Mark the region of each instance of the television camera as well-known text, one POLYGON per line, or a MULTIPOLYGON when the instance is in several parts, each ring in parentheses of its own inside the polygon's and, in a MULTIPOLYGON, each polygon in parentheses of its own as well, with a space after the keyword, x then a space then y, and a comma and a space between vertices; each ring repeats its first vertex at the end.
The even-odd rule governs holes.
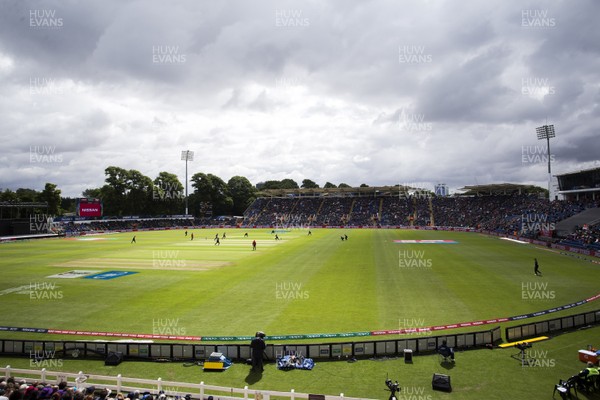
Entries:
POLYGON ((387 387, 390 392, 390 396, 387 400, 397 400, 396 393, 399 393, 401 390, 400 386, 398 382, 399 381, 392 382, 392 380, 388 378, 389 379, 386 379, 385 383, 387 387))
POLYGON ((520 361, 522 366, 528 365, 533 361, 535 361, 533 359, 527 356, 527 349, 530 349, 532 346, 532 344, 527 342, 519 342, 513 346, 520 350, 520 353, 510 356, 520 361))

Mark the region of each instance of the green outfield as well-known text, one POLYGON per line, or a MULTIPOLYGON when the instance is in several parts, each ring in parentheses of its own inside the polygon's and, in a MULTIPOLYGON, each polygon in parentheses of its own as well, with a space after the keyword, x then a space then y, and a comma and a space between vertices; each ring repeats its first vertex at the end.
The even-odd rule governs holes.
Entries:
MULTIPOLYGON (((130 243, 134 233, 4 243, 0 246, 2 279, 0 283, 0 300, 4 309, 15 310, 2 316, 2 326, 92 331, 196 336, 248 336, 261 329, 270 335, 353 332, 423 327, 518 315, 551 308, 587 298, 599 292, 600 269, 598 265, 527 244, 521 244, 474 233, 408 230, 337 230, 313 229, 310 237, 307 230, 276 231, 280 240, 268 229, 195 229, 185 236, 183 230, 135 232, 136 243, 130 243), (397 243, 398 240, 453 240, 452 244, 397 243), (96 278, 57 278, 72 271, 96 278), (542 277, 533 274, 533 258, 539 259, 542 277), (251 248, 253 239, 257 242, 256 252, 251 248), (212 239, 219 234, 220 245, 212 239), (339 239, 346 233, 349 240, 339 239)), ((600 307, 593 302, 568 311, 574 313, 600 307)), ((20 337, 25 334, 4 333, 20 337)))
MULTIPOLYGON (((474 233, 410 230, 356 230, 318 229, 279 231, 275 234, 265 229, 195 229, 185 236, 183 230, 157 231, 0 243, 0 300, 3 310, 1 326, 191 336, 248 336, 261 329, 270 335, 353 332, 415 328, 512 316, 544 310, 585 299, 599 292, 600 265, 539 247, 474 233), (397 243, 403 240, 454 241, 439 243, 397 243), (539 260, 542 276, 534 276, 534 257, 539 260), (219 234, 220 245, 212 239, 219 234)), ((413 365, 394 358, 387 361, 319 362, 313 371, 280 372, 270 363, 261 379, 248 375, 249 367, 238 363, 223 374, 202 372, 199 368, 183 368, 181 364, 126 363, 110 368, 97 361, 65 360, 54 367, 67 371, 166 379, 259 389, 288 390, 387 399, 384 382, 387 373, 404 388, 400 398, 436 399, 451 396, 462 399, 531 398, 550 395, 554 384, 576 373, 584 365, 577 360, 577 351, 589 344, 597 345, 598 327, 554 338, 534 346, 540 366, 525 369, 512 357, 515 349, 458 352, 456 365, 443 367, 436 356, 417 356, 413 365), (450 373, 455 388, 452 395, 431 391, 431 373, 450 373)), ((19 332, 1 332, 1 338, 61 339, 87 339, 91 337, 51 335, 19 332)), ((551 317, 600 308, 597 301, 555 314, 551 317)), ((2 364, 33 368, 31 360, 4 358, 2 364)))

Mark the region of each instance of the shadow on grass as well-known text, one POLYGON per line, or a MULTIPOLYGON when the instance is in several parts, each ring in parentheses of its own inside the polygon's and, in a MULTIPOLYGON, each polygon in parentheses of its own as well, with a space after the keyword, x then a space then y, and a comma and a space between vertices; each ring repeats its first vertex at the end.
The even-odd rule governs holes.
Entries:
POLYGON ((258 382, 262 379, 263 373, 258 371, 255 371, 251 369, 245 379, 245 381, 249 386, 258 382))
POLYGON ((446 361, 442 361, 440 364, 444 369, 449 370, 453 369, 455 367, 455 363, 453 362, 446 361))

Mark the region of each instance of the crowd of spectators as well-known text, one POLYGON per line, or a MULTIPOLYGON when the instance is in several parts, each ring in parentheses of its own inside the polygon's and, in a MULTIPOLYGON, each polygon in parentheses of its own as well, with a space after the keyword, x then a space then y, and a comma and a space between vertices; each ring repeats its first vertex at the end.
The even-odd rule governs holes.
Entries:
POLYGON ((277 198, 270 198, 266 199, 257 199, 257 201, 261 200, 258 205, 260 211, 254 214, 254 219, 247 221, 252 225, 275 225, 282 224, 287 222, 290 214, 294 208, 297 202, 295 199, 277 198))
POLYGON ((600 251, 600 223, 595 225, 591 226, 576 227, 575 231, 567 236, 561 243, 569 245, 573 245, 597 251, 600 251))
MULTIPOLYGON (((0 378, 0 400, 173 400, 179 396, 168 396, 162 391, 155 395, 148 392, 141 392, 138 390, 125 394, 121 392, 114 392, 109 389, 92 386, 82 387, 79 388, 70 386, 64 380, 56 385, 36 381, 29 383, 25 380, 21 380, 17 381, 13 376, 8 378, 0 378)), ((182 400, 191 400, 191 395, 180 396, 182 400)))
POLYGON ((410 225, 411 217, 415 217, 412 213, 412 199, 405 197, 397 197, 386 197, 382 199, 382 211, 379 220, 379 224, 386 226, 405 226, 410 225))
POLYGON ((432 214, 430 206, 430 197, 413 197, 414 217, 413 221, 413 225, 422 226, 427 226, 431 225, 431 216, 432 214))
POLYGON ((491 195, 489 196, 455 197, 420 196, 354 197, 289 198, 258 199, 249 209, 245 216, 244 225, 287 225, 310 226, 340 226, 344 225, 359 226, 424 226, 457 227, 481 229, 495 232, 528 236, 537 236, 546 226, 550 231, 555 223, 578 213, 589 207, 599 206, 589 202, 555 201, 551 202, 534 195, 491 195))
POLYGON ((94 232, 113 231, 139 230, 156 229, 175 228, 199 226, 220 226, 224 225, 235 226, 242 221, 234 217, 217 217, 215 218, 163 218, 141 219, 134 218, 128 219, 111 219, 80 221, 59 222, 54 224, 57 231, 70 235, 77 235, 94 232))
POLYGON ((355 198, 352 204, 351 212, 350 212, 347 224, 355 226, 370 226, 377 225, 380 213, 381 199, 375 198, 366 198, 355 198))
POLYGON ((290 198, 260 198, 255 201, 250 209, 244 215, 244 226, 296 226, 307 225, 314 222, 315 215, 315 211, 319 206, 322 200, 314 198, 306 198, 302 199, 290 198))
POLYGON ((319 212, 316 217, 316 224, 321 225, 335 226, 346 225, 348 220, 352 204, 352 198, 348 197, 333 197, 324 199, 319 212))
POLYGON ((523 236, 534 236, 539 235, 539 231, 544 229, 551 230, 555 223, 581 212, 587 207, 595 207, 594 203, 560 201, 554 201, 550 202, 537 196, 521 195, 498 195, 494 196, 466 197, 433 197, 432 202, 432 209, 436 226, 470 227, 507 234, 519 234, 523 236))
MULTIPOLYGON (((534 238, 554 229, 555 224, 590 207, 598 207, 600 204, 592 202, 555 201, 549 202, 545 199, 532 195, 491 195, 487 196, 462 196, 452 197, 420 196, 352 197, 305 197, 259 198, 248 208, 243 217, 171 218, 166 217, 107 219, 87 221, 67 221, 54 224, 55 228, 68 235, 74 235, 102 231, 157 229, 202 226, 276 226, 299 227, 322 226, 427 226, 470 228, 534 238)), ((600 229, 597 225, 579 228, 567 238, 571 243, 600 250, 600 229)))

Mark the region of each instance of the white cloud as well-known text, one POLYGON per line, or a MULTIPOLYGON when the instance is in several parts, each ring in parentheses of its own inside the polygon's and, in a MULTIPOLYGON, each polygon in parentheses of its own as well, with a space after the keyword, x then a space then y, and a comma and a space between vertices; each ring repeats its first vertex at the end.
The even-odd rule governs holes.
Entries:
POLYGON ((404 4, 392 1, 297 3, 232 1, 219 3, 184 1, 171 6, 159 1, 90 1, 65 4, 43 1, 34 5, 14 0, 6 3, 0 19, 0 134, 3 145, 0 155, 1 187, 42 189, 45 182, 57 183, 66 195, 78 196, 86 188, 103 185, 105 167, 112 165, 138 170, 153 178, 161 171, 174 172, 184 179, 180 150, 189 149, 197 152, 189 172, 212 172, 226 180, 235 175, 247 176, 252 182, 288 178, 339 183, 381 185, 405 182, 446 182, 452 189, 475 183, 514 182, 545 184, 544 165, 523 165, 520 156, 522 146, 538 145, 534 128, 547 122, 556 124, 557 136, 552 145, 556 160, 552 171, 565 172, 595 163, 600 153, 596 130, 600 97, 600 52, 594 41, 600 31, 593 19, 600 9, 597 2, 583 0, 575 7, 562 3, 533 2, 525 8, 547 10, 556 25, 542 29, 522 26, 522 3, 515 1, 478 2, 453 0, 404 4), (30 29, 26 16, 31 8, 55 9, 65 24, 58 30, 30 29), (29 158, 30 146, 51 145, 64 157, 62 163, 32 165, 29 158), (277 26, 276 10, 292 10, 310 23, 299 26, 277 26), (415 56, 411 62, 400 62, 401 50, 415 56))

